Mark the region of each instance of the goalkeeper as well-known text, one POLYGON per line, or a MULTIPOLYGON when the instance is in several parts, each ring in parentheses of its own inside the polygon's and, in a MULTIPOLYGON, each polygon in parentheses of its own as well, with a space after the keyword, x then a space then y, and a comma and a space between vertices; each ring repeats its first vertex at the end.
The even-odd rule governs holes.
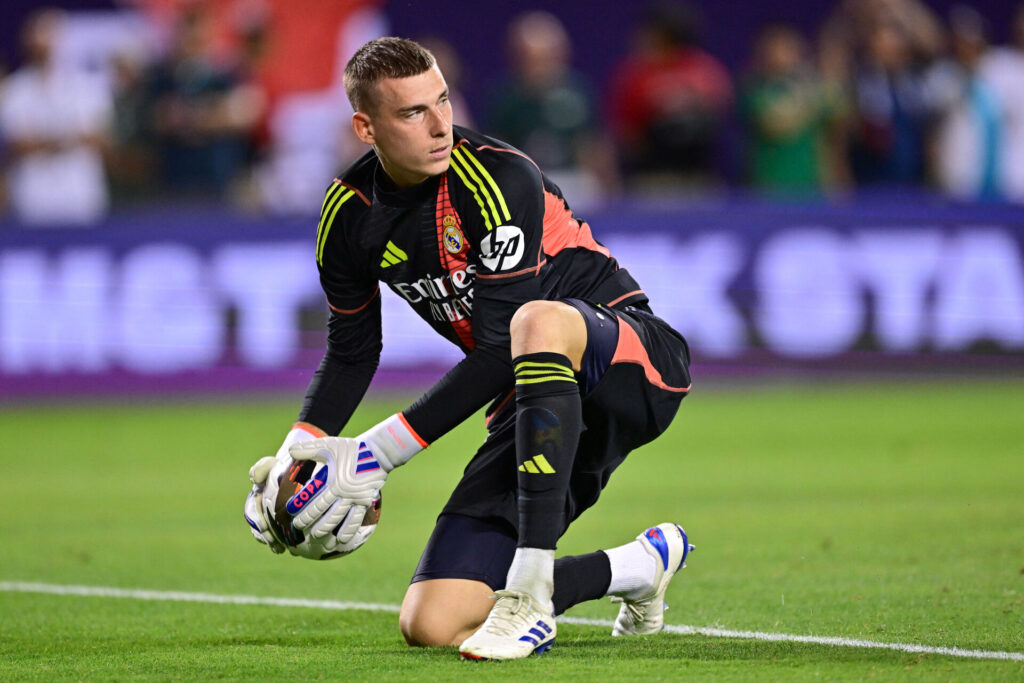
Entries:
MULTIPOLYGON (((681 528, 669 522, 650 527, 629 544, 588 554, 554 559, 556 544, 570 523, 595 502, 609 477, 630 452, 666 430, 690 386, 688 348, 682 336, 653 314, 642 288, 598 240, 531 159, 505 143, 454 125, 446 83, 431 53, 412 41, 382 37, 359 48, 343 73, 356 136, 372 148, 329 186, 321 209, 315 260, 330 310, 327 351, 308 388, 298 421, 281 449, 296 458, 323 460, 334 474, 293 521, 327 549, 358 546, 359 515, 392 471, 485 405, 488 434, 440 514, 401 606, 400 628, 412 646, 459 646, 463 658, 513 659, 549 649, 557 630, 553 616, 580 602, 610 595, 622 600, 614 635, 652 633, 662 629, 664 590, 691 548, 681 528), (378 364, 381 347, 380 282, 407 301, 434 330, 464 351, 466 356, 410 407, 353 439, 336 437, 363 398, 378 364), (356 460, 357 444, 367 447, 356 460)), ((249 515, 256 538, 281 551, 258 511, 249 515)), ((269 469, 266 459, 252 469, 253 497, 259 497, 269 469)))

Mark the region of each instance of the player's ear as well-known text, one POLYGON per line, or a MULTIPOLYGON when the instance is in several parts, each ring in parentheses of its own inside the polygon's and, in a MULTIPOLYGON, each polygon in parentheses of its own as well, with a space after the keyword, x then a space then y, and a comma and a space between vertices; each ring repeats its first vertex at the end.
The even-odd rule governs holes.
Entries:
POLYGON ((371 146, 376 144, 372 121, 366 113, 356 111, 352 117, 352 124, 353 130, 357 138, 362 142, 371 146))

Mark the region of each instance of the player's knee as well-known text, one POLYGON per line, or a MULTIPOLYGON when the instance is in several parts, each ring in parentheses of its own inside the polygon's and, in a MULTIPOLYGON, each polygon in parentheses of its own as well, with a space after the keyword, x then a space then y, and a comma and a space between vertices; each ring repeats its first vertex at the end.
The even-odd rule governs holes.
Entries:
POLYGON ((565 353, 569 347, 568 330, 566 324, 565 304, 553 301, 535 300, 523 304, 512 317, 510 328, 513 355, 520 355, 528 353, 549 352, 565 353))
POLYGON ((402 635, 408 645, 415 647, 441 647, 459 645, 462 641, 457 639, 462 629, 457 625, 443 618, 440 614, 417 607, 407 608, 404 604, 399 617, 399 624, 402 635))

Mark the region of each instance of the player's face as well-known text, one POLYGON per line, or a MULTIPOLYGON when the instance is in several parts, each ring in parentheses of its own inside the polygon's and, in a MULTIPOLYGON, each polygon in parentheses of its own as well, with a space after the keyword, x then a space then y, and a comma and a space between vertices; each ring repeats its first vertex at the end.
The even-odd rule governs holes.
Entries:
POLYGON ((449 167, 452 144, 452 111, 447 84, 436 65, 429 70, 413 77, 384 79, 376 87, 374 112, 367 114, 356 113, 355 128, 360 138, 372 145, 390 177, 401 187, 419 183, 432 176, 445 172, 449 167), (359 116, 367 116, 364 134, 360 134, 359 116))

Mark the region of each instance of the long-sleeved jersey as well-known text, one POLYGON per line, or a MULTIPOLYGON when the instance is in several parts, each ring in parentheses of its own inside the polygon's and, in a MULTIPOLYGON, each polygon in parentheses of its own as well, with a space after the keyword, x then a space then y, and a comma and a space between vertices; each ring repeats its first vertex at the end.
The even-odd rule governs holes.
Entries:
POLYGON ((439 333, 464 351, 467 356, 402 415, 423 440, 431 443, 491 400, 502 400, 513 388, 509 327, 513 313, 526 301, 577 298, 612 306, 645 304, 647 299, 637 284, 593 236, 587 223, 574 216, 560 191, 526 155, 504 143, 456 126, 450 166, 446 172, 412 187, 396 188, 373 151, 367 153, 330 185, 323 203, 317 232, 316 261, 330 310, 327 352, 310 385, 300 418, 334 434, 341 430, 364 395, 377 366, 381 349, 380 283, 386 284, 439 333))

